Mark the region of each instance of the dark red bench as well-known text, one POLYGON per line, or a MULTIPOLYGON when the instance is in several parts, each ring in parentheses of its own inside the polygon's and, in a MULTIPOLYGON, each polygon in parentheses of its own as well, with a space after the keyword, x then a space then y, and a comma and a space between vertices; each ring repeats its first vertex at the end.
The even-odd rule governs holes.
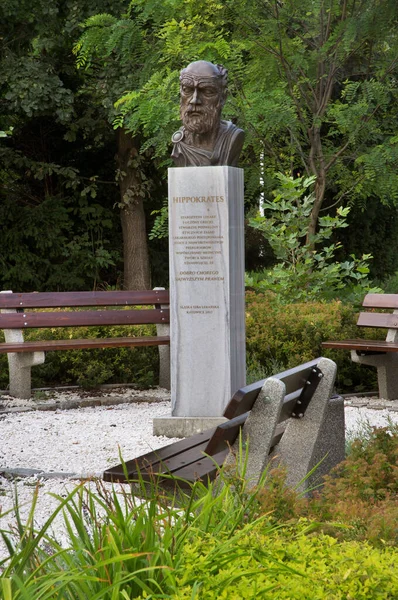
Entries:
POLYGON ((31 328, 86 327, 94 326, 151 324, 164 325, 169 324, 169 293, 165 290, 133 291, 88 292, 15 293, 5 292, 0 293, 0 329, 4 330, 6 342, 0 344, 0 352, 9 354, 10 374, 10 393, 18 397, 30 397, 30 367, 44 362, 44 352, 53 351, 99 348, 121 347, 158 346, 171 344, 169 335, 137 337, 131 336, 126 337, 23 341, 23 330, 31 328))
POLYGON ((386 340, 364 339, 356 339, 322 342, 322 346, 326 348, 351 351, 351 358, 353 362, 377 367, 378 375, 379 397, 394 400, 398 398, 398 294, 376 294, 372 293, 365 296, 362 307, 369 310, 360 313, 357 323, 358 327, 373 328, 387 330, 386 340), (385 311, 393 309, 393 313, 385 311))

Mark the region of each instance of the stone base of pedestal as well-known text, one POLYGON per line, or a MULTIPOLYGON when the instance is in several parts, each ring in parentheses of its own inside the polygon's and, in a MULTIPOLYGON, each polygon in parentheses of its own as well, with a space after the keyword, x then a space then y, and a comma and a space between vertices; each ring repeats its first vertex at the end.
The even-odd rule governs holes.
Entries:
POLYGON ((158 417, 153 419, 153 436, 164 436, 172 438, 182 438, 190 436, 212 428, 228 420, 223 417, 158 417))

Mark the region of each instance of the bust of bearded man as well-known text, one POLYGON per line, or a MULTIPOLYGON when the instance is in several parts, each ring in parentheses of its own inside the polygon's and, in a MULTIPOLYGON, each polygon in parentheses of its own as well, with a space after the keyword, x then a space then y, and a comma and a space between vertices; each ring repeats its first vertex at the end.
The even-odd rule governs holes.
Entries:
POLYGON ((221 112, 227 96, 227 71, 224 67, 205 61, 195 61, 180 72, 180 114, 183 125, 171 138, 174 145, 171 155, 177 167, 194 166, 218 166, 222 165, 237 166, 244 139, 244 132, 229 121, 221 120, 221 112))

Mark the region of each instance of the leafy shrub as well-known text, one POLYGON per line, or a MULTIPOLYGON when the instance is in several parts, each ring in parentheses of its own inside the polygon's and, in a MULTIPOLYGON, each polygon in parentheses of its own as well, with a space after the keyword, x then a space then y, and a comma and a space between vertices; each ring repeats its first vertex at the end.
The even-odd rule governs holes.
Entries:
POLYGON ((180 588, 173 598, 177 600, 230 598, 234 600, 262 598, 277 600, 302 600, 307 597, 313 600, 339 600, 343 598, 362 599, 379 598, 394 599, 398 593, 398 579, 393 558, 398 556, 398 551, 389 549, 380 550, 360 542, 340 542, 328 535, 309 535, 312 525, 304 523, 264 534, 260 524, 248 532, 244 531, 235 542, 234 551, 228 563, 212 565, 206 559, 219 542, 210 536, 204 545, 201 539, 188 545, 184 562, 184 576, 178 580, 180 588), (196 596, 193 584, 185 586, 185 577, 197 581, 199 589, 196 596))
POLYGON ((315 194, 309 190, 315 181, 315 177, 302 177, 292 178, 278 172, 280 187, 275 191, 273 200, 264 202, 263 206, 265 213, 249 220, 250 225, 261 231, 271 246, 279 262, 270 271, 264 271, 261 278, 247 276, 246 284, 260 291, 271 289, 277 293, 279 301, 283 303, 300 302, 307 300, 327 300, 341 298, 350 301, 359 301, 367 291, 378 292, 380 288, 372 288, 368 279, 370 254, 364 254, 360 259, 351 254, 348 260, 339 263, 335 257, 337 250, 341 248, 341 243, 329 243, 334 230, 349 227, 346 221, 350 208, 338 208, 335 216, 328 215, 318 218, 318 231, 308 239, 308 231, 315 198, 315 194))
POLYGON ((396 272, 393 274, 385 280, 382 284, 385 293, 397 293, 398 289, 398 272, 396 272))
POLYGON ((286 471, 283 467, 279 467, 269 469, 268 475, 264 482, 264 485, 259 488, 257 492, 257 499, 261 507, 260 511, 264 514, 269 514, 272 520, 280 523, 284 523, 292 520, 297 521, 298 517, 306 514, 307 500, 294 489, 286 485, 286 471))
POLYGON ((390 424, 386 427, 380 428, 369 427, 366 434, 352 442, 348 458, 333 469, 330 475, 326 477, 323 490, 311 503, 311 514, 319 517, 323 520, 335 520, 351 525, 351 530, 342 530, 342 535, 368 540, 374 543, 398 543, 398 429, 397 425, 390 424))
POLYGON ((361 331, 356 325, 357 313, 353 306, 338 301, 297 303, 282 305, 277 302, 275 294, 271 292, 262 294, 253 292, 246 292, 246 326, 248 370, 257 370, 271 363, 271 366, 279 365, 279 370, 293 367, 322 355, 331 357, 338 365, 337 384, 338 391, 369 390, 376 389, 376 370, 352 363, 349 352, 343 351, 326 350, 321 347, 321 342, 328 340, 351 339, 363 335, 379 337, 381 333, 376 330, 361 331))

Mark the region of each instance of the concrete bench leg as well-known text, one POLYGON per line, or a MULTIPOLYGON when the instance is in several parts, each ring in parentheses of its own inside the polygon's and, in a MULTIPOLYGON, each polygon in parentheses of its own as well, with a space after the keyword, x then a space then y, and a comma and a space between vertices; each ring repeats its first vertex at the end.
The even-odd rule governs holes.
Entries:
MULTIPOLYGON (((27 399, 31 397, 31 367, 44 363, 45 359, 45 352, 29 352, 27 353, 11 353, 7 354, 9 369, 9 389, 10 395, 18 398, 27 399)), ((5 329, 4 331, 5 341, 8 343, 24 343, 23 333, 21 330, 5 329)), ((12 309, 3 309, 1 313, 13 313, 18 311, 12 309)), ((4 291, 4 293, 13 293, 10 291, 4 291)))
MULTIPOLYGON (((287 473, 286 484, 306 493, 321 482, 323 476, 334 466, 345 459, 345 440, 344 403, 341 397, 331 398, 336 372, 336 364, 328 359, 322 358, 318 365, 322 372, 323 376, 303 418, 289 420, 284 434, 280 442, 269 456, 271 442, 280 417, 285 394, 285 385, 279 380, 271 378, 267 379, 243 427, 242 440, 249 443, 249 449, 246 476, 251 483, 256 484, 272 458, 277 465, 285 466, 287 473), (319 463, 321 463, 314 473, 306 479, 307 474, 319 463)), ((232 463, 232 457, 227 457, 228 464, 232 463)), ((238 442, 235 442, 234 451, 238 449, 238 442)))
POLYGON ((369 365, 377 368, 378 385, 380 398, 391 400, 398 400, 398 354, 394 353, 374 355, 359 355, 356 350, 351 350, 351 357, 352 361, 360 364, 369 365))
POLYGON ((10 383, 9 388, 10 395, 18 398, 27 399, 31 397, 31 367, 44 363, 45 359, 45 355, 44 352, 35 352, 33 353, 25 353, 21 354, 17 353, 12 353, 8 354, 9 372, 9 379, 10 383))
POLYGON ((308 407, 303 419, 290 419, 283 436, 275 451, 280 464, 286 467, 287 473, 286 484, 306 494, 322 482, 322 476, 328 473, 332 467, 344 460, 345 456, 345 436, 344 403, 341 397, 331 398, 337 369, 334 362, 323 357, 317 365, 324 375, 308 407), (319 465, 313 474, 306 478, 307 474, 318 464, 319 465))
MULTIPOLYGON (((243 444, 248 443, 248 455, 245 476, 247 480, 254 485, 257 484, 262 473, 265 469, 268 463, 272 440, 274 436, 276 427, 280 420, 280 416, 286 391, 284 383, 277 379, 271 377, 266 380, 246 421, 242 430, 242 440, 243 444)), ((234 452, 227 457, 228 465, 234 460, 233 455, 238 452, 239 444, 239 438, 235 443, 233 447, 234 452)))
MULTIPOLYGON (((171 384, 170 377, 171 373, 170 368, 170 345, 162 345, 158 346, 159 354, 159 386, 168 390, 172 389, 171 388, 171 384)), ((156 328, 158 336, 170 336, 170 326, 165 324, 157 324, 156 328)))

